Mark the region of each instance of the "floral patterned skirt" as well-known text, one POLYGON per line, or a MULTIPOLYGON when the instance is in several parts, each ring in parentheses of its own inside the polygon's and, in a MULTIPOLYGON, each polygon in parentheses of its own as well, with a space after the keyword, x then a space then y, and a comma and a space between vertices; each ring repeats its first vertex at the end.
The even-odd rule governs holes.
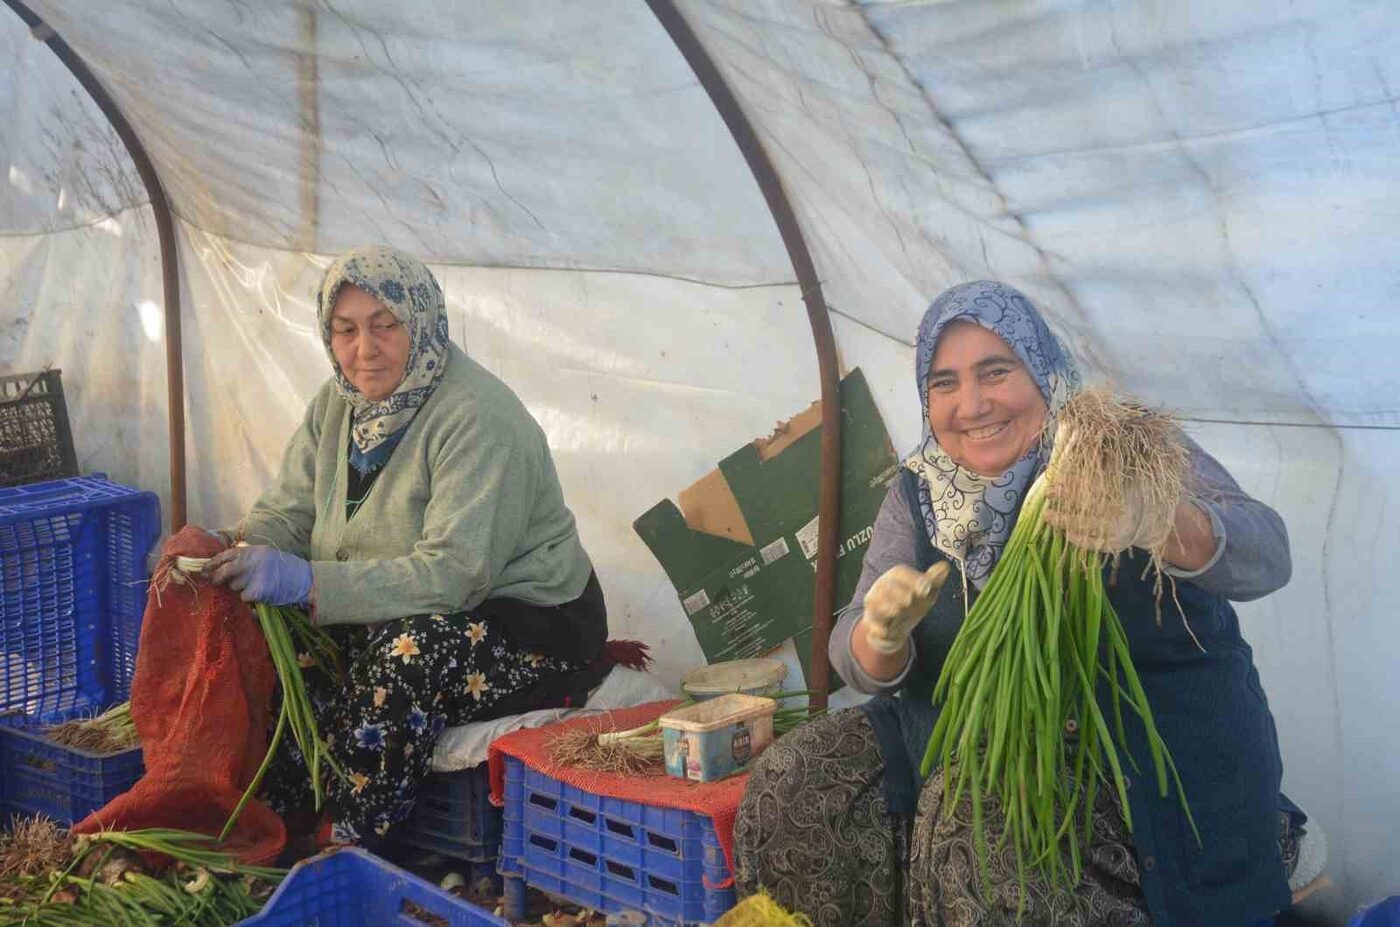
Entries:
MULTIPOLYGON (((456 613, 408 617, 375 625, 341 625, 327 629, 343 650, 346 677, 340 681, 317 669, 304 674, 320 729, 333 757, 343 766, 349 782, 330 779, 327 801, 334 840, 350 843, 374 842, 410 814, 442 729, 486 717, 498 702, 553 675, 571 672, 580 666, 513 646, 502 636, 495 620, 456 613)), ((262 797, 283 816, 305 814, 313 803, 308 770, 291 737, 285 738, 263 784, 262 797)))

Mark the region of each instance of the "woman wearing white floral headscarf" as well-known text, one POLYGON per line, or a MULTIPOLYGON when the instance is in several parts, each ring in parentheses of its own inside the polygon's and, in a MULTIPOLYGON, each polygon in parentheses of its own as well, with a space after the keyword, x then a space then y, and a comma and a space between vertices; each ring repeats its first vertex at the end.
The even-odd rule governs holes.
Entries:
MULTIPOLYGON (((941 770, 921 784, 916 771, 937 716, 930 695, 969 601, 985 584, 1013 530, 1024 494, 1048 461, 1047 426, 1080 384, 1073 362, 1025 295, 1002 283, 980 281, 951 288, 930 305, 919 328, 915 376, 923 408, 923 437, 892 484, 877 520, 853 601, 829 640, 832 665, 849 685, 880 698, 805 726, 777 742, 757 762, 735 825, 736 879, 745 894, 762 888, 818 925, 984 927, 1014 923, 1059 927, 1256 925, 1290 902, 1286 874, 1296 858, 1297 835, 1279 792, 1281 768, 1273 720, 1230 601, 1256 598, 1282 587, 1291 572, 1286 532, 1276 512, 1245 494, 1225 470, 1194 443, 1189 444, 1197 500, 1178 507, 1175 533, 1163 555, 1182 609, 1180 620, 1157 620, 1157 599, 1140 550, 1135 512, 1105 513, 1105 526, 1065 526, 1123 549, 1121 564, 1108 586, 1163 738, 1172 752, 1203 840, 1196 845, 1175 798, 1136 784, 1128 789, 1135 832, 1128 835, 1111 789, 1102 790, 1081 884, 1070 894, 1030 878, 1023 912, 1012 849, 990 855, 988 880, 980 879, 972 846, 970 801, 944 814, 941 770)), ((1131 751, 1140 768, 1151 768, 1142 736, 1129 732, 1131 751)), ((988 832, 999 833, 1000 809, 984 803, 988 832)))
MULTIPOLYGON (((449 341, 443 294, 430 271, 416 259, 385 247, 350 251, 330 265, 319 292, 318 317, 333 376, 317 394, 285 453, 280 474, 242 521, 236 534, 252 546, 229 548, 212 559, 205 574, 254 601, 306 605, 346 650, 348 680, 338 686, 309 673, 313 700, 332 753, 349 778, 332 782, 320 839, 371 843, 408 815, 443 727, 581 698, 602 676, 606 621, 602 593, 563 497, 544 433, 510 389, 449 341)), ((309 778, 296 751, 288 750, 268 775, 263 795, 297 830, 311 827, 309 778)))

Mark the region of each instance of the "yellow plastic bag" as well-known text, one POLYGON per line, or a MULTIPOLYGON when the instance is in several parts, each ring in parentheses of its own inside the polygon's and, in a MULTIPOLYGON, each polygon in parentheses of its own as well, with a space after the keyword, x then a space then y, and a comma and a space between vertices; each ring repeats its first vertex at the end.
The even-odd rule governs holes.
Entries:
POLYGON ((804 915, 795 915, 788 912, 763 891, 746 898, 715 922, 711 927, 812 927, 811 920, 804 915))

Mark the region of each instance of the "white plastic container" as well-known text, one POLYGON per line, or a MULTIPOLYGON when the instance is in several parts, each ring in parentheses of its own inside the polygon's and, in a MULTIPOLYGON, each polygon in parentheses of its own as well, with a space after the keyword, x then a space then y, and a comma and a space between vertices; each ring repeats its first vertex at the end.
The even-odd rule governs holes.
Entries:
POLYGON ((727 694, 668 712, 660 718, 667 771, 670 775, 695 781, 708 782, 726 777, 741 769, 762 752, 773 740, 773 715, 777 704, 772 699, 742 694, 727 694))
POLYGON ((789 669, 781 660, 765 657, 725 662, 700 668, 685 675, 682 680, 682 689, 694 699, 703 700, 730 693, 761 695, 779 692, 789 669))

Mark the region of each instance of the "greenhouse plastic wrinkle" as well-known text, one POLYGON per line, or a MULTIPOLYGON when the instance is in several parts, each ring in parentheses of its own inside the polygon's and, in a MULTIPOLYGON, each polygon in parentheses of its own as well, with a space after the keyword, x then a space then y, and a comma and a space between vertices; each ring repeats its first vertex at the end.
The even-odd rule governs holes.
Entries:
MULTIPOLYGON (((197 529, 185 528, 167 542, 150 591, 143 622, 131 698, 133 718, 143 746, 146 774, 135 786, 75 826, 77 834, 101 830, 170 827, 217 835, 246 788, 266 752, 269 720, 276 679, 269 653, 249 608, 225 587, 161 581, 175 556, 209 557, 220 549, 217 541, 197 529)), ((287 836, 281 819, 256 798, 244 809, 225 846, 247 864, 268 864, 278 856, 287 836)))

